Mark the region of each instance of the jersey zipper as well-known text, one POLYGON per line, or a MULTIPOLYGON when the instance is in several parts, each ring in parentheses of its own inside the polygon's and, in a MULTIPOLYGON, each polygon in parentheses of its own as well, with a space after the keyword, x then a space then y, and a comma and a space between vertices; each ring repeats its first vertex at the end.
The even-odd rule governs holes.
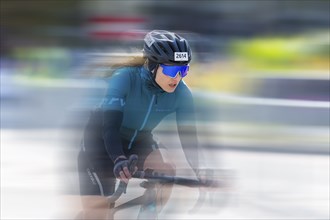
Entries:
POLYGON ((130 143, 128 147, 128 149, 131 149, 133 143, 137 135, 138 131, 141 131, 144 127, 151 112, 154 100, 155 100, 156 95, 154 94, 152 97, 151 101, 149 105, 148 110, 146 114, 143 122, 140 128, 141 129, 136 130, 138 129, 136 129, 132 138, 131 139, 130 143))

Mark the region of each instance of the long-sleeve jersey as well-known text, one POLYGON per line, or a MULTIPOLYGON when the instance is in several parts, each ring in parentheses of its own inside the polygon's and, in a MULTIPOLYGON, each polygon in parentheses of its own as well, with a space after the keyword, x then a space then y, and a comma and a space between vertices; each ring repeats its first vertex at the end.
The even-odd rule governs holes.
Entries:
POLYGON ((193 98, 191 92, 182 79, 173 93, 168 93, 162 90, 155 82, 150 72, 142 66, 139 67, 124 67, 115 71, 108 81, 108 89, 101 106, 103 126, 103 138, 105 147, 109 157, 114 160, 119 156, 124 154, 121 139, 123 138, 129 142, 128 149, 134 146, 134 142, 142 139, 151 134, 152 130, 169 114, 175 113, 179 137, 187 160, 192 168, 198 168, 198 152, 197 154, 198 145, 195 122, 195 116, 193 98))

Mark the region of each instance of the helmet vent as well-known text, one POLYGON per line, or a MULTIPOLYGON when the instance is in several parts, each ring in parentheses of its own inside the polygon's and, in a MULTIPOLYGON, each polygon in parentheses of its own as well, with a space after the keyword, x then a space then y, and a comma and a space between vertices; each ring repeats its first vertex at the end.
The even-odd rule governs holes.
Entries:
POLYGON ((190 62, 191 58, 191 50, 189 45, 187 41, 183 38, 177 34, 170 32, 162 30, 154 30, 147 34, 147 37, 145 37, 144 51, 144 55, 154 62, 159 63, 172 63, 174 64, 178 62, 174 60, 174 52, 186 52, 188 56, 188 60, 182 61, 179 62, 185 64, 190 62), (154 42, 151 45, 150 42, 154 42))
MULTIPOLYGON (((166 54, 168 54, 168 51, 166 47, 163 47, 165 46, 161 43, 158 43, 158 45, 161 50, 161 52, 162 52, 166 54)), ((160 52, 160 54, 161 54, 161 53, 160 52)))
POLYGON ((173 38, 174 37, 170 34, 164 34, 164 35, 167 39, 172 40, 173 38))
POLYGON ((183 44, 181 42, 183 41, 180 41, 180 40, 176 38, 175 40, 176 44, 178 47, 179 50, 181 50, 176 52, 184 52, 187 50, 184 50, 184 47, 183 49, 181 44, 183 44))
POLYGON ((170 47, 172 51, 171 52, 175 53, 173 52, 178 52, 180 51, 176 51, 176 49, 173 44, 169 44, 169 48, 170 47))
POLYGON ((184 46, 184 51, 188 51, 188 46, 186 42, 182 45, 184 46))

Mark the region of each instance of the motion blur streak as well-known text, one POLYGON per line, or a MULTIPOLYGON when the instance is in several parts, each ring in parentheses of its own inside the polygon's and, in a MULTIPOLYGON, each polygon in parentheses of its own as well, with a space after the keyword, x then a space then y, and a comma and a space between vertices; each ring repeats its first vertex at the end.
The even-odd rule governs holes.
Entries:
MULTIPOLYGON (((177 32, 187 39, 193 49, 193 58, 188 75, 184 79, 191 89, 195 98, 198 135, 204 154, 205 165, 215 170, 217 174, 214 178, 226 181, 226 186, 205 194, 205 201, 193 209, 200 194, 199 190, 176 185, 169 202, 160 215, 160 219, 329 219, 330 116, 329 35, 329 1, 318 0, 310 1, 239 1, 141 1, 91 1, 69 0, 63 1, 31 0, 24 4, 19 1, 2 0, 0 9, 1 133, 1 219, 74 219, 81 210, 76 161, 83 129, 91 109, 97 106, 106 88, 106 77, 112 74, 114 64, 141 53, 143 35, 151 29, 165 29, 177 32)), ((177 175, 193 177, 193 173, 184 159, 174 122, 175 116, 171 115, 153 132, 168 149, 178 168, 177 175)), ((120 199, 119 204, 143 193, 139 180, 131 180, 128 192, 120 199)), ((116 219, 136 219, 138 211, 136 207, 116 213, 116 219)))

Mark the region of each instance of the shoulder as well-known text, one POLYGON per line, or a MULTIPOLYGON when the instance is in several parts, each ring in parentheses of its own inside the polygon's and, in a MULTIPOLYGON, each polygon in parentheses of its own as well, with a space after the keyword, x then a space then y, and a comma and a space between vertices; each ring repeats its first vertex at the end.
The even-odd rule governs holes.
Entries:
POLYGON ((113 78, 119 78, 117 77, 125 78, 130 77, 135 75, 141 70, 137 67, 121 67, 117 69, 116 69, 113 74, 110 78, 110 79, 113 78))
POLYGON ((126 83, 124 84, 129 84, 130 81, 134 81, 135 80, 138 75, 139 77, 140 68, 136 67, 121 67, 117 69, 116 69, 111 76, 107 80, 110 85, 113 84, 121 84, 126 83))
POLYGON ((190 89, 187 84, 183 81, 181 81, 177 88, 176 94, 177 98, 178 105, 180 109, 188 109, 188 112, 190 108, 191 110, 194 105, 194 102, 193 95, 190 89))

